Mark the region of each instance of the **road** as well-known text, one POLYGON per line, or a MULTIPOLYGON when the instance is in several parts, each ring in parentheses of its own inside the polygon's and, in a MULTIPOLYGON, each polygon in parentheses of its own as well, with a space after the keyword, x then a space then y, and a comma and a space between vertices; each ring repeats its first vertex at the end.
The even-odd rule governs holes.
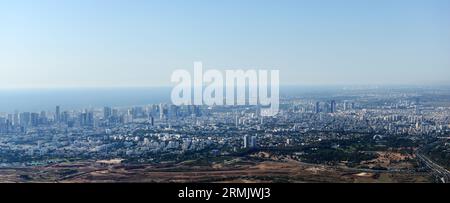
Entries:
POLYGON ((435 176, 437 176, 442 183, 449 183, 450 179, 450 171, 449 171, 443 167, 435 163, 427 157, 419 152, 421 151, 419 150, 417 150, 415 154, 418 159, 426 166, 430 169, 435 176))

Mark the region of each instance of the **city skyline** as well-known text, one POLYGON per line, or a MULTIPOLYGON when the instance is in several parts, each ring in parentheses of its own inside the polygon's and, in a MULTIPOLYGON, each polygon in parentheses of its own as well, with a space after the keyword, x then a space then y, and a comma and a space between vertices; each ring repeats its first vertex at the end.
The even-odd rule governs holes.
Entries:
POLYGON ((284 1, 280 2, 260 1, 228 1, 220 2, 190 1, 138 1, 131 3, 116 1, 20 1, 0 2, 0 24, 3 28, 0 37, 0 88, 37 88, 171 86, 170 77, 173 70, 181 68, 192 71, 193 61, 203 61, 205 69, 280 69, 280 85, 396 85, 400 84, 419 85, 448 85, 450 72, 450 17, 448 13, 450 2, 438 0, 428 1, 386 1, 362 2, 350 0, 339 2, 284 1))
POLYGON ((141 199, 206 200, 257 201, 311 197, 331 200, 348 199, 349 194, 359 194, 380 200, 396 192, 403 201, 410 197, 394 187, 377 187, 375 195, 371 185, 381 183, 410 183, 415 186, 407 189, 428 199, 443 196, 448 188, 433 185, 432 194, 426 194, 420 183, 447 185, 450 181, 450 45, 450 0, 442 0, 172 0, 0 0, 0 184, 8 185, 3 192, 16 199, 21 196, 62 200, 69 198, 84 201, 93 194, 103 200, 110 198, 126 202, 141 199), (353 186, 324 188, 321 183, 348 183, 353 186), (101 187, 91 187, 91 183, 101 183, 101 187), (62 185, 68 185, 68 195, 62 185))
POLYGON ((273 182, 298 183, 312 182, 373 183, 448 183, 450 177, 448 157, 450 124, 450 110, 448 89, 409 89, 400 88, 391 90, 381 89, 356 89, 336 92, 320 91, 305 95, 294 94, 281 99, 280 112, 275 116, 260 116, 261 106, 208 106, 184 105, 178 106, 168 103, 156 103, 144 105, 133 105, 125 107, 107 106, 100 108, 71 109, 63 105, 53 106, 52 111, 17 111, 0 115, 0 126, 1 182, 51 182, 60 183, 91 182, 147 182, 158 183, 223 182, 239 183, 243 180, 249 183, 273 182))

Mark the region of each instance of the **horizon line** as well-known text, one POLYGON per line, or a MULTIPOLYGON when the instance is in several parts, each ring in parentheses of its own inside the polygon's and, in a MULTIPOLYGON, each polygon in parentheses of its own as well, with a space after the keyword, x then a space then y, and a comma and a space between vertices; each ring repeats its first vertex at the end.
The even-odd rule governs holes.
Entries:
MULTIPOLYGON (((116 86, 112 85, 110 86, 29 86, 7 87, 0 87, 0 90, 24 90, 47 89, 103 89, 116 89, 139 88, 172 88, 175 86, 167 85, 126 85, 116 86)), ((278 87, 338 87, 342 88, 361 87, 373 87, 371 88, 378 87, 442 87, 449 86, 450 88, 450 83, 446 84, 404 84, 398 83, 400 84, 282 84, 278 87)), ((206 86, 208 85, 203 85, 206 86)))

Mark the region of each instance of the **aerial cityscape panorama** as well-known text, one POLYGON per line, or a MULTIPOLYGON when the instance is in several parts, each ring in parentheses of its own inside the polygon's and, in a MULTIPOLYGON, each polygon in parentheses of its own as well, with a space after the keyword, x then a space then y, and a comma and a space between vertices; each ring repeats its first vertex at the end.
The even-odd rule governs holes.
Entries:
POLYGON ((0 115, 1 180, 7 182, 178 182, 435 182, 447 183, 450 177, 449 171, 450 87, 366 87, 345 89, 319 90, 297 94, 287 92, 281 97, 280 112, 275 116, 269 117, 259 116, 260 107, 247 105, 237 106, 176 106, 169 103, 162 103, 121 107, 112 106, 68 109, 58 105, 51 111, 22 112, 18 110, 0 115))
POLYGON ((30 190, 43 197, 55 194, 83 199, 89 193, 98 193, 100 198, 133 198, 142 195, 177 200, 273 200, 284 197, 293 198, 320 192, 319 198, 349 197, 354 194, 372 194, 381 198, 387 193, 423 195, 424 185, 435 187, 427 198, 442 196, 450 180, 450 0, 378 0, 374 1, 342 0, 216 0, 212 1, 196 0, 0 0, 0 185, 2 193, 32 197, 30 190), (403 193, 389 185, 399 185, 409 192, 403 193), (64 188, 72 192, 65 195, 64 188), (24 190, 14 187, 31 187, 24 190))

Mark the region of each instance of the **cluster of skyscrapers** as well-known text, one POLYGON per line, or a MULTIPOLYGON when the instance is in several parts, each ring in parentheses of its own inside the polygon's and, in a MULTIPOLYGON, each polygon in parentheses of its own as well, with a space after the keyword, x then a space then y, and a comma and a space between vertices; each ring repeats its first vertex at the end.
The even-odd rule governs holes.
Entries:
POLYGON ((128 108, 118 108, 104 107, 103 110, 97 109, 72 110, 68 111, 62 110, 60 106, 57 105, 54 112, 42 111, 40 113, 32 112, 21 112, 17 111, 12 114, 7 114, 3 116, 0 116, 0 132, 22 132, 31 127, 41 127, 53 125, 64 125, 68 127, 86 127, 107 126, 112 124, 129 123, 136 121, 147 121, 153 125, 154 125, 155 117, 161 121, 165 121, 177 119, 179 117, 188 117, 192 116, 196 117, 201 115, 201 111, 199 106, 178 106, 167 104, 161 104, 157 105, 139 106, 128 108))
MULTIPOLYGON (((337 104, 335 100, 330 101, 332 102, 326 103, 325 103, 326 105, 325 106, 321 106, 321 104, 318 100, 315 104, 314 112, 317 114, 321 112, 336 113, 337 109, 337 104)), ((355 103, 353 102, 349 105, 350 104, 344 101, 342 105, 344 111, 345 110, 350 109, 354 109, 355 107, 355 103)))

